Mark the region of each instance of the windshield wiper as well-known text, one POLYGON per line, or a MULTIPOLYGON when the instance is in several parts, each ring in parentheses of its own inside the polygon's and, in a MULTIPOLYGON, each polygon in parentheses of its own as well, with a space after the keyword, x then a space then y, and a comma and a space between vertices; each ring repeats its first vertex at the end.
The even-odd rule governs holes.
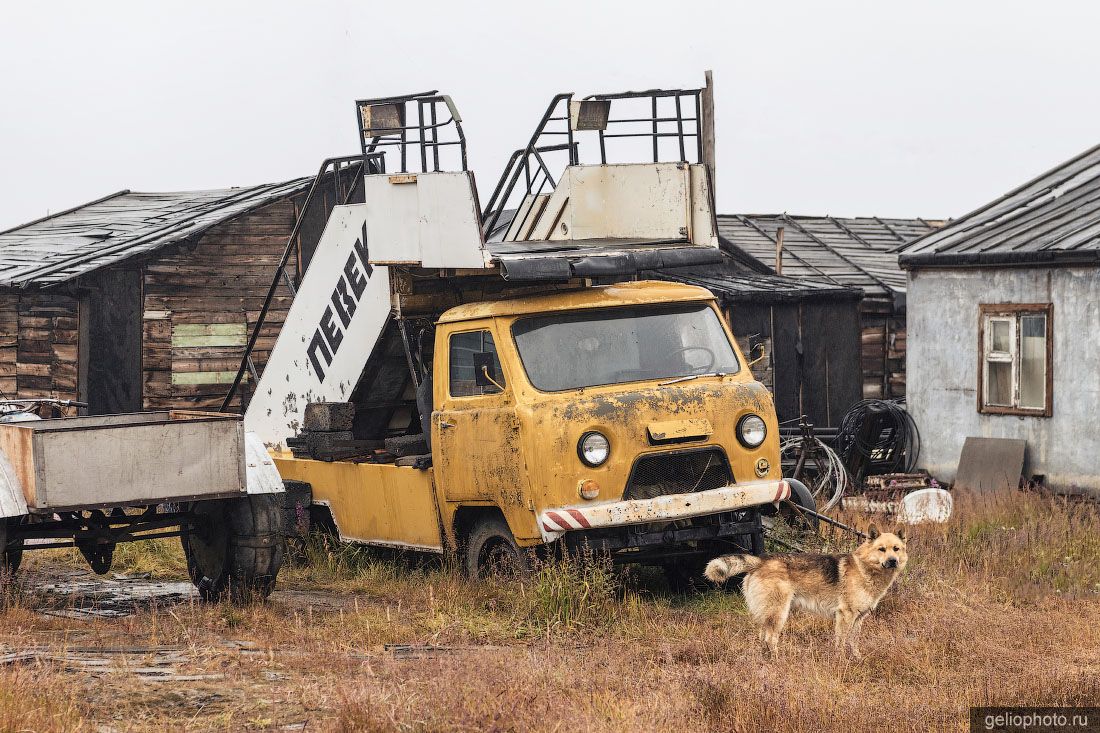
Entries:
POLYGON ((659 383, 659 386, 665 386, 674 384, 693 380, 702 377, 722 377, 726 374, 722 372, 709 372, 707 373, 690 375, 673 379, 659 383))

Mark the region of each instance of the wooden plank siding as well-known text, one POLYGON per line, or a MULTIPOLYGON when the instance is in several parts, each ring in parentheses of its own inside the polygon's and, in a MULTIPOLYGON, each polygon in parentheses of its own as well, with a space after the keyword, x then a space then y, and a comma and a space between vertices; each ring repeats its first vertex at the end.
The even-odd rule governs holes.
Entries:
POLYGON ((6 397, 55 397, 61 399, 77 399, 79 351, 79 305, 76 299, 63 294, 8 291, 0 294, 0 389, 6 397))
POLYGON ((18 394, 17 379, 18 306, 19 296, 14 293, 0 294, 0 393, 11 398, 18 394))
POLYGON ((838 425, 845 411, 860 398, 859 349, 859 314, 854 301, 809 300, 772 304, 736 303, 727 306, 727 319, 747 359, 752 344, 763 343, 767 349, 765 358, 752 367, 753 375, 772 392, 779 421, 791 423, 804 414, 810 422, 821 427, 838 425))
POLYGON ((860 361, 863 378, 863 398, 886 399, 900 399, 905 397, 906 379, 905 375, 906 323, 904 314, 897 314, 891 302, 881 299, 865 298, 861 304, 861 342, 860 361))
MULTIPOLYGON (((244 351, 244 345, 258 317, 265 296, 296 219, 296 202, 289 197, 211 228, 195 243, 164 254, 144 267, 143 323, 144 343, 144 408, 151 409, 190 407, 208 410, 219 407, 244 351)), ((255 366, 262 371, 293 298, 284 281, 279 287, 253 355, 255 366)), ((293 274, 298 263, 294 254, 287 269, 293 274)))

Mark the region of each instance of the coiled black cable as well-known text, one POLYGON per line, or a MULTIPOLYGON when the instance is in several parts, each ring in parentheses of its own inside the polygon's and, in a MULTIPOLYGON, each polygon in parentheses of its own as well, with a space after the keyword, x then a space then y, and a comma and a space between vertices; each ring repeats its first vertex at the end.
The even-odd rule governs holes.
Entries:
POLYGON ((845 465, 859 481, 866 475, 888 473, 909 473, 915 469, 920 449, 920 435, 915 423, 900 401, 865 399, 854 404, 842 418, 834 445, 845 465))

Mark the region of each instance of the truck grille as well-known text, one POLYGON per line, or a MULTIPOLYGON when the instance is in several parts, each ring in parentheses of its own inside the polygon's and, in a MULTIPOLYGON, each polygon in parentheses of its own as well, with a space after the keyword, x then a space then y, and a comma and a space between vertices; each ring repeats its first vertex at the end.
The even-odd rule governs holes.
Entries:
POLYGON ((697 450, 662 453, 642 457, 634 464, 623 495, 623 500, 647 499, 665 495, 696 492, 719 488, 733 483, 732 473, 725 453, 716 447, 697 450))

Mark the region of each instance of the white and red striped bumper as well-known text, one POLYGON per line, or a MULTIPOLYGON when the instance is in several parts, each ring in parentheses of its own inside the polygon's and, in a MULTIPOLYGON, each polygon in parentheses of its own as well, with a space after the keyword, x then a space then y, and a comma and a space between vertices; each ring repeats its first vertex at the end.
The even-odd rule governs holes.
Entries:
POLYGON ((539 514, 540 531, 545 542, 552 542, 568 531, 594 529, 673 520, 726 512, 780 501, 789 497, 791 490, 787 480, 750 482, 699 492, 660 496, 652 499, 629 500, 547 509, 539 514))

